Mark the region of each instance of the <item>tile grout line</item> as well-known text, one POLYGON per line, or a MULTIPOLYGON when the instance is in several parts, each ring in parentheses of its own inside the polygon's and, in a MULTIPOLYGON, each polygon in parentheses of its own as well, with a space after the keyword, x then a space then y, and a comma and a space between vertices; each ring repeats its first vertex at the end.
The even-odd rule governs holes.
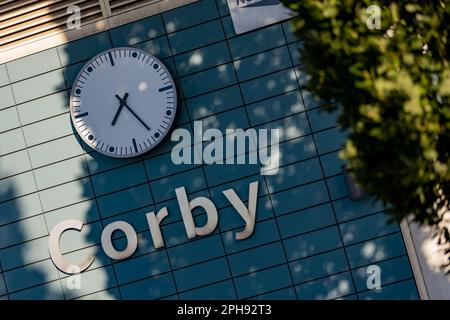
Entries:
MULTIPOLYGON (((237 300, 239 296, 236 287, 231 268, 225 247, 221 234, 219 225, 217 228, 219 231, 219 235, 221 242, 223 251, 225 255, 225 259, 227 263, 228 271, 230 275, 237 300)), ((184 91, 181 85, 181 78, 179 77, 179 73, 177 65, 174 60, 174 65, 175 71, 177 75, 177 81, 180 82, 180 87, 183 98, 179 105, 183 105, 181 103, 182 102, 186 101, 184 94, 184 91)), ((206 186, 207 193, 211 196, 209 184, 208 184, 205 170, 203 164, 200 165, 203 175, 206 186)), ((192 124, 191 118, 187 109, 186 114, 192 129, 195 130, 192 124)), ((169 49, 172 55, 173 60, 174 59, 172 46, 168 38, 169 49)), ((195 152, 199 153, 198 147, 194 143, 193 147, 195 152)), ((164 16, 160 15, 163 22, 164 30, 166 31, 164 16)), ((178 298, 180 296, 178 289, 177 290, 178 298)), ((215 5, 214 5, 217 9, 217 5, 214 0, 215 5)), ((186 110, 188 106, 184 103, 186 110)), ((220 14, 218 11, 219 17, 220 20, 220 14)), ((203 137, 202 142, 203 144, 203 137)))
MULTIPOLYGON (((297 283, 298 284, 293 284, 289 287, 294 287, 300 284, 304 284, 346 272, 351 273, 351 272, 365 267, 372 264, 370 263, 351 268, 351 267, 342 271, 331 273, 297 283)), ((168 274, 170 270, 154 275, 152 275, 130 281, 120 285, 115 285, 108 288, 99 290, 98 292, 113 288, 120 286, 130 285, 131 284, 168 274)), ((279 263, 261 268, 256 271, 252 271, 239 274, 236 278, 244 277, 256 273, 275 268, 287 264, 284 262, 279 263)), ((342 250, 343 246, 334 248, 305 257, 294 260, 293 262, 297 262, 325 254, 335 251, 342 250)), ((180 270, 187 267, 192 267, 223 258, 223 256, 211 258, 175 269, 180 270)), ((378 261, 378 263, 382 263, 394 260, 396 259, 407 258, 407 253, 402 253, 402 254, 394 256, 378 261)), ((211 285, 217 282, 223 282, 221 281, 231 280, 233 276, 230 275, 230 277, 225 279, 206 284, 186 290, 182 290, 182 293, 211 285)), ((59 280, 57 279, 50 281, 13 291, 13 293, 21 292, 26 290, 57 281, 59 280)), ((98 270, 110 266, 110 264, 106 264, 90 270, 91 271, 98 270)), ((258 248, 279 242, 279 240, 257 246, 258 248)), ((251 248, 245 251, 251 250, 251 248)), ((367 289, 362 291, 368 291, 367 289)), ((85 295, 92 294, 89 293, 85 295)), ((62 279, 68 278, 66 277, 62 279)))
MULTIPOLYGON (((14 90, 13 91, 11 86, 11 91, 15 105, 15 108, 18 119, 21 127, 20 128, 25 145, 28 159, 31 168, 31 172, 35 186, 41 209, 41 213, 36 215, 36 217, 38 216, 42 216, 46 229, 47 233, 47 236, 49 236, 50 232, 48 225, 48 223, 44 212, 44 208, 41 196, 39 191, 38 190, 38 186, 35 174, 33 168, 33 166, 29 152, 28 144, 23 130, 22 121, 20 117, 20 115, 18 111, 17 106, 14 90)), ((8 78, 10 80, 9 71, 6 64, 5 68, 8 78)), ((64 290, 62 289, 62 285, 60 281, 61 289, 61 292, 64 298, 64 290)), ((58 279, 60 280, 60 276, 58 271, 58 279)))
POLYGON ((2 266, 1 261, 0 262, 0 271, 2 278, 5 288, 7 299, 10 300, 10 296, 6 280, 2 266))
MULTIPOLYGON (((100 208, 98 204, 97 197, 93 182, 92 181, 92 175, 91 175, 88 163, 88 159, 86 157, 87 152, 86 151, 83 147, 81 147, 82 151, 82 155, 84 159, 84 163, 88 176, 82 179, 88 178, 89 182, 89 186, 90 185, 92 190, 93 196, 90 200, 94 200, 95 205, 100 216, 99 218, 101 218, 96 222, 98 223, 102 226, 102 230, 105 226, 104 225, 103 219, 101 216, 100 212, 100 208)), ((107 264, 106 267, 110 265, 113 272, 114 278, 116 285, 114 285, 110 287, 105 289, 111 289, 116 287, 117 285, 119 296, 119 297, 122 301, 122 295, 117 278, 117 276, 113 261, 112 259, 108 257, 110 264, 107 264)), ((81 140, 77 137, 75 136, 78 142, 79 140, 80 144, 82 144, 81 140)), ((108 38, 110 42, 109 43, 109 47, 111 47, 111 42, 110 38, 108 38)), ((78 297, 72 297, 70 300, 76 299, 78 297)), ((71 98, 69 93, 69 99, 71 98)), ((109 30, 108 32, 107 31, 109 37, 109 30)), ((64 76, 64 79, 66 82, 65 78, 64 76)), ((80 180, 75 180, 78 181, 80 180)))
MULTIPOLYGON (((293 235, 282 237, 278 240, 274 240, 258 244, 253 247, 242 249, 227 254, 231 256, 252 250, 269 244, 273 244, 280 241, 294 239, 294 238, 303 237, 326 229, 330 229, 338 226, 335 224, 329 224, 317 228, 311 229, 305 232, 293 235)), ((401 230, 397 230, 387 233, 386 233, 351 243, 346 245, 348 247, 352 247, 360 245, 369 241, 374 241, 389 237, 391 237, 399 234, 401 230)), ((200 241, 205 238, 213 237, 219 234, 222 235, 229 232, 240 230, 243 226, 240 226, 227 229, 218 233, 213 233, 196 239, 192 239, 191 242, 200 241)), ((71 254, 102 244, 99 242, 77 249, 64 252, 64 254, 71 254)), ((45 258, 43 259, 34 261, 27 264, 11 268, 7 270, 7 272, 31 265, 38 262, 46 261, 51 258, 45 258)), ((184 240, 183 242, 165 247, 168 249, 177 248, 190 242, 184 240)), ((260 224, 265 223, 270 223, 275 217, 270 217, 258 221, 260 224)), ((132 260, 156 252, 157 250, 135 256, 129 260, 132 260)), ((311 254, 305 257, 292 260, 293 261, 302 260, 302 259, 317 255, 318 254, 311 254)), ((137 232, 140 235, 149 231, 148 229, 137 232)), ((116 241, 125 239, 125 237, 120 237, 112 239, 116 241)), ((43 236, 36 239, 41 239, 47 236, 43 236)), ((175 223, 183 222, 181 220, 175 223)), ((95 222, 99 224, 99 221, 95 222)), ((344 247, 342 246, 338 247, 339 248, 344 247)), ((199 215, 195 217, 201 216, 199 215)))
MULTIPOLYGON (((350 268, 350 264, 346 249, 346 245, 343 238, 339 222, 337 218, 335 208, 333 202, 331 201, 331 205, 334 217, 338 231, 340 239, 342 243, 344 253, 348 267, 350 268)), ((319 164, 321 169, 322 175, 324 178, 323 180, 326 188, 329 199, 332 200, 331 194, 330 192, 325 173, 321 159, 319 158, 319 164)), ((294 71, 295 77, 297 81, 297 85, 300 91, 301 97, 306 110, 307 108, 299 82, 298 81, 300 80, 296 71, 294 71)), ((357 298, 359 301, 359 297, 356 285, 353 274, 350 271, 350 277, 352 281, 353 288, 355 292, 357 298)), ((316 149, 318 152, 317 141, 313 133, 312 138, 316 149)), ((308 111, 306 111, 306 117, 309 124, 311 126, 310 120, 309 118, 308 111)), ((282 31, 286 41, 286 34, 284 29, 282 26, 282 31)), ((290 51, 289 53, 290 58, 292 62, 293 60, 290 51)))
MULTIPOLYGON (((285 261, 286 262, 281 265, 285 265, 288 270, 290 278, 292 285, 294 285, 294 281, 293 278, 292 273, 289 266, 289 262, 284 244, 282 240, 281 234, 278 223, 277 216, 274 211, 271 194, 269 191, 268 195, 271 206, 271 210, 274 216, 274 219, 278 234, 279 240, 283 250, 285 261)), ((244 96, 242 90, 241 83, 246 81, 240 81, 235 67, 234 60, 232 64, 233 71, 236 79, 243 103, 243 107, 249 124, 251 127, 251 123, 247 108, 247 104, 245 101, 244 96)), ((231 50, 229 46, 229 39, 225 39, 228 51, 231 57, 233 57, 231 50)), ((263 179, 267 190, 269 190, 266 178, 264 175, 263 179)), ((225 33, 225 29, 223 24, 223 20, 221 20, 221 24, 223 32, 225 33)), ((296 290, 294 288, 294 293, 297 300, 299 300, 296 290)), ((254 140, 258 137, 251 136, 255 144, 259 142, 254 140)), ((287 44, 285 43, 279 47, 283 47, 287 44)), ((259 166, 261 171, 262 168, 261 163, 259 166)), ((252 81, 251 79, 247 79, 248 81, 252 81)), ((256 149, 259 151, 259 148, 256 149)), ((217 1, 216 4, 217 6, 217 1)))

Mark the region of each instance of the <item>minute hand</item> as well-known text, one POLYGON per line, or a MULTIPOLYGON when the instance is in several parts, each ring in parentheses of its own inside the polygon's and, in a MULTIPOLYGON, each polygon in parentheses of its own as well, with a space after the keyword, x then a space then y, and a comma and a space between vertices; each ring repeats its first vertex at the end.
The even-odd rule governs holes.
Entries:
POLYGON ((124 107, 128 109, 133 115, 146 129, 150 131, 150 127, 132 110, 126 103, 126 102, 117 95, 115 95, 116 97, 124 107))

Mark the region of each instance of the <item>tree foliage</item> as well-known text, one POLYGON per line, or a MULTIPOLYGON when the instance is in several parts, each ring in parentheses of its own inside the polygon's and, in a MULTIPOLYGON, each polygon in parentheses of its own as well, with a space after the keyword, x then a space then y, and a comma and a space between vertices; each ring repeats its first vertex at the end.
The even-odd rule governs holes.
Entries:
POLYGON ((364 190, 390 206, 390 212, 401 219, 411 214, 417 222, 433 226, 448 258, 450 240, 448 219, 450 190, 450 74, 449 60, 450 48, 450 0, 430 0, 388 1, 378 2, 370 0, 282 0, 284 4, 299 14, 292 22, 292 26, 303 43, 300 53, 310 80, 305 87, 325 100, 338 102, 342 111, 339 121, 342 126, 349 129, 349 136, 341 154, 348 161, 350 169, 364 190), (370 30, 367 25, 368 14, 367 7, 377 4, 381 9, 381 28, 370 30))

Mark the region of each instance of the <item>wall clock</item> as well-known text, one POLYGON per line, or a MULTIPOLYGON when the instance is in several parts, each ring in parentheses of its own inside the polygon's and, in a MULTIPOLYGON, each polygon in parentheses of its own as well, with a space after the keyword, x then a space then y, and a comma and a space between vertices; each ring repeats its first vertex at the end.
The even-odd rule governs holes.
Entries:
POLYGON ((119 47, 107 50, 92 58, 80 71, 73 84, 70 100, 70 108, 71 116, 74 126, 81 137, 91 148, 105 155, 120 158, 134 157, 150 151, 158 145, 172 129, 177 112, 177 90, 176 85, 166 66, 154 56, 140 49, 119 47))

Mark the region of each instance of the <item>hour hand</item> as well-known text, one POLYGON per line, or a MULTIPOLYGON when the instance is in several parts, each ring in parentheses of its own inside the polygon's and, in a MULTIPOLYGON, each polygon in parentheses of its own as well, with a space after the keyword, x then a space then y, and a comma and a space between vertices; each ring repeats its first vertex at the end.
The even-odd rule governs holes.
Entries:
POLYGON ((120 101, 121 105, 122 105, 129 110, 132 114, 146 129, 150 131, 151 130, 149 126, 131 109, 124 100, 125 99, 121 99, 120 96, 116 95, 116 98, 120 101))
POLYGON ((127 93, 126 92, 123 98, 124 99, 120 99, 120 98, 117 94, 116 96, 119 100, 120 102, 119 108, 118 109, 115 115, 111 124, 113 126, 115 125, 122 110, 125 105, 129 94, 127 93))

